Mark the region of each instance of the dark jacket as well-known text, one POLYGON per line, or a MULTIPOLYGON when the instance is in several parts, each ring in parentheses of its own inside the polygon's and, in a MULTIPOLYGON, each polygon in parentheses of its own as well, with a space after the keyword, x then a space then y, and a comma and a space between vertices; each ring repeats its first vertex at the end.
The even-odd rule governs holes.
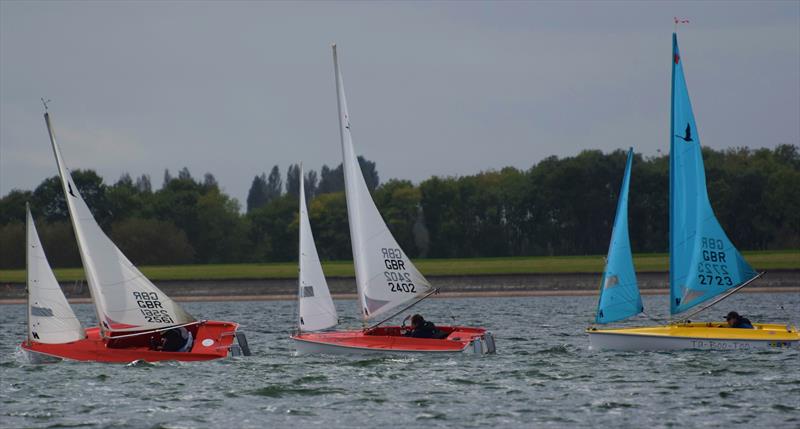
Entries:
POLYGON ((162 351, 177 351, 181 349, 186 343, 186 339, 183 338, 181 333, 179 329, 173 329, 166 331, 162 334, 162 338, 165 340, 163 344, 162 351))
POLYGON ((754 327, 748 319, 744 317, 739 317, 736 322, 732 327, 733 328, 750 329, 754 329, 754 327))
POLYGON ((439 331, 431 321, 425 321, 422 325, 406 333, 405 336, 417 338, 437 338, 439 334, 439 331))

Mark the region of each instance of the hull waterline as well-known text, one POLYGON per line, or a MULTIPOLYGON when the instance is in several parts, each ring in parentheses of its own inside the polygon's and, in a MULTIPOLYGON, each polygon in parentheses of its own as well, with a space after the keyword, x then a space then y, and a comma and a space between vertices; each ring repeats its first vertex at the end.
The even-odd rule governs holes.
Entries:
POLYGON ((236 332, 238 324, 230 322, 207 321, 196 324, 196 329, 192 329, 194 340, 191 350, 184 352, 174 352, 153 350, 150 346, 150 334, 120 339, 102 338, 98 327, 86 329, 86 338, 74 342, 59 344, 49 344, 34 342, 23 342, 20 347, 26 354, 30 362, 37 363, 53 362, 59 359, 113 363, 127 363, 135 361, 157 362, 162 361, 201 361, 219 359, 240 352, 240 346, 234 343, 241 334, 236 332))
POLYGON ((795 328, 787 325, 765 324, 755 324, 756 329, 729 329, 724 323, 714 322, 712 323, 692 323, 647 327, 612 329, 601 329, 591 328, 587 330, 591 350, 644 351, 685 350, 755 350, 789 348, 800 348, 800 332, 795 328))
POLYGON ((442 339, 431 339, 406 337, 402 335, 403 327, 383 327, 368 331, 357 330, 307 333, 300 333, 291 336, 297 352, 301 354, 341 354, 354 355, 377 354, 418 354, 449 355, 465 353, 488 354, 495 353, 494 337, 490 332, 480 328, 454 327, 438 327, 448 335, 442 339))

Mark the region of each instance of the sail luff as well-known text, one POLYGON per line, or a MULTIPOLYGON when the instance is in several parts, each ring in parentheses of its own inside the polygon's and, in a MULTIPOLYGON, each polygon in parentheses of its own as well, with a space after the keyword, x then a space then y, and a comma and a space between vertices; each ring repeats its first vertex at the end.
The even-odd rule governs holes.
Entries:
POLYGON ((628 152, 625 169, 617 204, 617 208, 607 255, 607 259, 601 283, 595 322, 600 323, 608 323, 626 319, 643 311, 641 298, 637 283, 633 262, 628 229, 628 198, 633 155, 632 147, 628 152))

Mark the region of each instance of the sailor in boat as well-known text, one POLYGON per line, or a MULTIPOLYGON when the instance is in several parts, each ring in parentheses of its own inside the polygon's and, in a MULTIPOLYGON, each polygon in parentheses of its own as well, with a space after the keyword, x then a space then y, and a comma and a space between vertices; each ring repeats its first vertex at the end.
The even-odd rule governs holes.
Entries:
POLYGON ((734 311, 730 311, 726 317, 727 324, 731 328, 754 329, 753 325, 751 324, 750 320, 740 315, 734 311))
POLYGON ((414 314, 411 319, 411 329, 403 335, 408 337, 419 338, 441 339, 447 336, 446 334, 442 332, 431 322, 426 320, 419 314, 414 314))
POLYGON ((161 337, 161 344, 156 349, 161 351, 180 352, 187 352, 191 350, 193 343, 193 335, 189 330, 182 326, 180 327, 171 329, 164 332, 161 337))

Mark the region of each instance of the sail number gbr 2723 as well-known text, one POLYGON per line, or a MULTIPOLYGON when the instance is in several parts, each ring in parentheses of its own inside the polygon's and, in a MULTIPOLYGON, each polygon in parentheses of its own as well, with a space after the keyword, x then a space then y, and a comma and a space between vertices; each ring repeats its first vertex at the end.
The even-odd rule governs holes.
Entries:
POLYGON ((726 256, 724 249, 724 244, 722 240, 708 237, 701 237, 701 248, 702 262, 698 262, 698 279, 701 285, 726 286, 734 286, 728 270, 726 256))
POLYGON ((163 308, 162 304, 158 297, 158 294, 154 292, 132 292, 133 296, 142 314, 148 323, 175 323, 167 310, 163 308))
POLYGON ((416 289, 411 279, 410 275, 406 270, 402 252, 399 248, 381 248, 385 268, 384 275, 391 292, 404 293, 416 293, 416 289))

